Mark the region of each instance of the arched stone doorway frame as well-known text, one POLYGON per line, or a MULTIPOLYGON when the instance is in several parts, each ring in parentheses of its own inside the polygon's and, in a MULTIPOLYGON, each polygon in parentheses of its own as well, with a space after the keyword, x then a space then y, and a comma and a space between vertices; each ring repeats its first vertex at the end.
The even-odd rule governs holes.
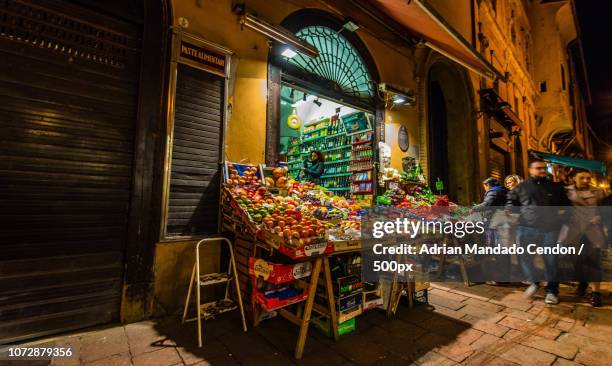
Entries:
MULTIPOLYGON (((448 158, 448 164, 454 164, 453 169, 465 169, 461 183, 455 182, 444 182, 448 191, 455 190, 450 196, 457 196, 460 204, 471 204, 479 199, 480 161, 479 156, 481 152, 479 137, 479 129, 477 115, 477 106, 473 82, 466 70, 455 62, 432 50, 426 50, 417 72, 418 78, 419 110, 420 132, 421 140, 420 159, 425 168, 424 172, 429 182, 433 186, 436 178, 431 176, 431 153, 435 147, 431 146, 432 132, 430 125, 430 103, 429 99, 430 89, 430 73, 433 69, 440 68, 446 70, 452 77, 453 86, 446 85, 442 86, 443 91, 451 87, 462 91, 461 102, 454 103, 453 107, 457 105, 463 105, 465 112, 462 119, 465 133, 465 144, 471 149, 463 156, 466 162, 454 161, 448 158)), ((447 108, 449 107, 447 99, 447 108)))

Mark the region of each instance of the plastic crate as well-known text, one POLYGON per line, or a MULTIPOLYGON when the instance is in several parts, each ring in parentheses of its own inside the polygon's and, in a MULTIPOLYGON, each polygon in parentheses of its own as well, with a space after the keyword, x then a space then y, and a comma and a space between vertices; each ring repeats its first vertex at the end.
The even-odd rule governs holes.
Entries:
POLYGON ((255 290, 254 298, 257 303, 261 305, 263 309, 267 311, 271 311, 279 309, 305 300, 308 296, 308 291, 304 288, 303 292, 296 296, 286 299, 271 298, 265 297, 263 293, 255 290))
POLYGON ((336 309, 340 312, 347 311, 359 307, 362 303, 363 297, 361 292, 352 295, 339 298, 336 302, 336 309))
POLYGON ((286 265, 277 264, 260 259, 258 259, 251 257, 249 260, 249 273, 251 276, 255 276, 273 284, 280 284, 285 283, 311 275, 312 265, 310 262, 304 262, 286 265))
MULTIPOLYGON (((314 327, 329 337, 333 337, 331 325, 329 318, 323 316, 319 317, 313 317, 310 322, 314 327)), ((343 335, 347 334, 356 330, 356 322, 355 318, 353 318, 338 324, 338 335, 343 335)))
POLYGON ((338 320, 339 324, 347 321, 356 317, 357 316, 361 315, 363 311, 362 306, 359 306, 352 309, 345 311, 339 312, 338 315, 338 320))

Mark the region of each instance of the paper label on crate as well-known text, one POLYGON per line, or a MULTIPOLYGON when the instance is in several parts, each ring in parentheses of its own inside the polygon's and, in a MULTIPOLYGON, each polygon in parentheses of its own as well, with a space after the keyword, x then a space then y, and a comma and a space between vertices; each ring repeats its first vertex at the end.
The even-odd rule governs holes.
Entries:
POLYGON ((351 248, 354 247, 359 247, 361 244, 362 243, 358 240, 349 240, 347 243, 347 247, 351 248))
POLYGON ((295 265, 294 265, 292 273, 294 278, 297 279, 308 276, 311 274, 312 268, 312 264, 309 262, 305 262, 303 263, 299 263, 295 265))
POLYGON ((261 259, 256 259, 253 265, 253 271, 256 276, 261 277, 265 280, 267 280, 272 272, 273 272, 273 266, 270 265, 265 261, 261 259))
POLYGON ((322 254, 324 253, 327 246, 327 242, 323 242, 321 243, 312 244, 306 245, 304 246, 304 250, 307 256, 317 255, 322 254))

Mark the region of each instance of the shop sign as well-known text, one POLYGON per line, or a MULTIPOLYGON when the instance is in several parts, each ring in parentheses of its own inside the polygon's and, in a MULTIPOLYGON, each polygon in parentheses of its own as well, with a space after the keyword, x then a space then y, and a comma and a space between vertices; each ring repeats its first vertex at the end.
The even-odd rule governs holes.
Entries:
POLYGON ((368 131, 372 129, 370 118, 371 119, 370 115, 364 112, 355 112, 339 117, 344 125, 347 136, 348 135, 356 134, 368 131))
POLYGON ((409 137, 408 132, 406 127, 402 125, 399 129, 398 134, 398 143, 399 147, 402 152, 407 152, 409 148, 409 137))
POLYGON ((218 73, 224 75, 226 74, 226 55, 220 52, 204 47, 193 44, 184 40, 181 40, 180 47, 180 57, 196 63, 210 70, 218 73))
POLYGON ((444 185, 443 181, 440 180, 440 178, 437 178, 437 181, 435 183, 435 187, 437 191, 441 191, 444 190, 444 185))

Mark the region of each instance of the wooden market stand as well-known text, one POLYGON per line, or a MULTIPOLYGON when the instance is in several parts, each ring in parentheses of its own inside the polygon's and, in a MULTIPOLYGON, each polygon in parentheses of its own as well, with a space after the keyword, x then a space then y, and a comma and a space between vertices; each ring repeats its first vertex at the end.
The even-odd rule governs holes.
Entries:
MULTIPOLYGON (((334 253, 334 243, 329 241, 308 246, 295 250, 280 246, 276 247, 270 241, 266 239, 262 231, 241 220, 236 214, 236 210, 229 192, 225 191, 222 198, 223 205, 223 228, 233 234, 235 238, 239 238, 242 243, 238 243, 236 256, 238 261, 239 274, 251 276, 244 269, 245 262, 252 258, 260 258, 266 251, 269 255, 274 251, 278 251, 297 263, 310 263, 312 269, 308 278, 291 279, 294 284, 305 290, 307 296, 299 302, 288 304, 283 306, 296 304, 296 311, 292 312, 283 307, 276 309, 279 315, 299 327, 299 332, 294 355, 297 360, 302 357, 310 323, 311 317, 313 311, 322 315, 329 317, 332 331, 333 339, 338 340, 338 316, 336 308, 330 264, 330 256, 360 251, 362 244, 358 241, 342 242, 344 250, 334 253), (326 304, 322 305, 315 302, 319 281, 325 290, 326 304), (250 242, 250 246, 244 245, 246 241, 250 242), (241 270, 240 263, 244 264, 241 270), (245 258, 246 254, 250 258, 245 258)), ((254 301, 253 293, 248 293, 246 284, 250 284, 252 292, 254 283, 242 280, 241 285, 244 299, 251 299, 250 309, 254 326, 258 326, 261 320, 262 309, 254 301)))
MULTIPOLYGON (((221 200, 222 204, 223 228, 233 236, 235 240, 237 266, 242 297, 247 303, 253 325, 258 326, 265 311, 277 311, 279 315, 286 319, 299 328, 299 332, 294 354, 296 360, 302 357, 313 311, 329 318, 330 336, 337 340, 339 336, 339 323, 343 322, 336 307, 334 285, 330 265, 330 258, 334 256, 358 252, 363 248, 361 240, 337 241, 322 241, 299 248, 289 247, 271 237, 268 232, 258 228, 233 197, 228 189, 223 188, 221 200), (261 278, 253 269, 253 261, 260 259, 265 262, 264 256, 270 256, 274 251, 291 260, 292 264, 284 265, 269 263, 273 266, 292 266, 309 264, 311 274, 298 277, 288 275, 293 271, 285 271, 285 279, 275 279, 279 282, 269 282, 275 284, 291 282, 294 286, 303 290, 302 296, 296 296, 296 301, 264 309, 261 306, 261 297, 257 298, 257 278, 261 278), (323 303, 314 301, 317 296, 324 299, 323 303), (316 292, 319 287, 323 288, 323 295, 316 292), (288 305, 293 305, 294 311, 287 310, 288 305)), ((395 315, 402 293, 408 294, 409 307, 413 307, 413 295, 418 292, 426 294, 427 284, 418 284, 408 278, 395 274, 390 282, 387 305, 387 316, 395 315)), ((443 256, 440 260, 440 271, 449 261, 443 256)), ((468 283, 463 261, 461 262, 462 272, 465 276, 464 280, 468 283)), ((345 316, 346 321, 357 315, 345 316)), ((266 269, 270 274, 272 269, 266 269)))
MULTIPOLYGON (((357 240, 339 242, 335 243, 331 241, 321 244, 315 244, 316 248, 306 248, 303 255, 298 251, 298 256, 291 256, 291 253, 281 247, 275 248, 265 241, 260 231, 245 232, 243 224, 224 214, 224 229, 229 231, 243 242, 241 251, 241 244, 237 245, 237 261, 244 263, 249 259, 239 257, 247 255, 246 247, 243 243, 247 241, 251 244, 247 254, 251 258, 259 258, 265 253, 276 251, 280 252, 297 263, 304 263, 309 262, 312 268, 309 277, 291 280, 299 287, 305 290, 307 296, 301 301, 285 305, 296 305, 296 311, 293 312, 284 307, 275 309, 279 315, 286 319, 299 328, 299 332, 294 354, 296 360, 302 357, 313 311, 330 319, 331 333, 334 340, 338 340, 339 336, 338 328, 339 320, 336 304, 330 265, 330 257, 358 252, 361 250, 361 242, 357 240), (319 285, 324 289, 325 297, 325 305, 315 302, 319 285), (335 251, 336 244, 340 244, 341 250, 335 251), (311 249, 313 251, 305 255, 311 249)), ((411 308, 414 289, 414 283, 402 283, 398 276, 394 276, 393 281, 390 285, 389 304, 387 311, 388 316, 393 315, 397 309, 402 292, 406 292, 411 308)), ((261 320, 262 310, 253 299, 253 293, 249 293, 245 285, 250 284, 253 292, 254 281, 241 281, 241 285, 244 299, 251 299, 250 307, 253 326, 258 326, 261 320)), ((246 273, 243 266, 242 277, 247 275, 253 279, 251 275, 246 273)))

